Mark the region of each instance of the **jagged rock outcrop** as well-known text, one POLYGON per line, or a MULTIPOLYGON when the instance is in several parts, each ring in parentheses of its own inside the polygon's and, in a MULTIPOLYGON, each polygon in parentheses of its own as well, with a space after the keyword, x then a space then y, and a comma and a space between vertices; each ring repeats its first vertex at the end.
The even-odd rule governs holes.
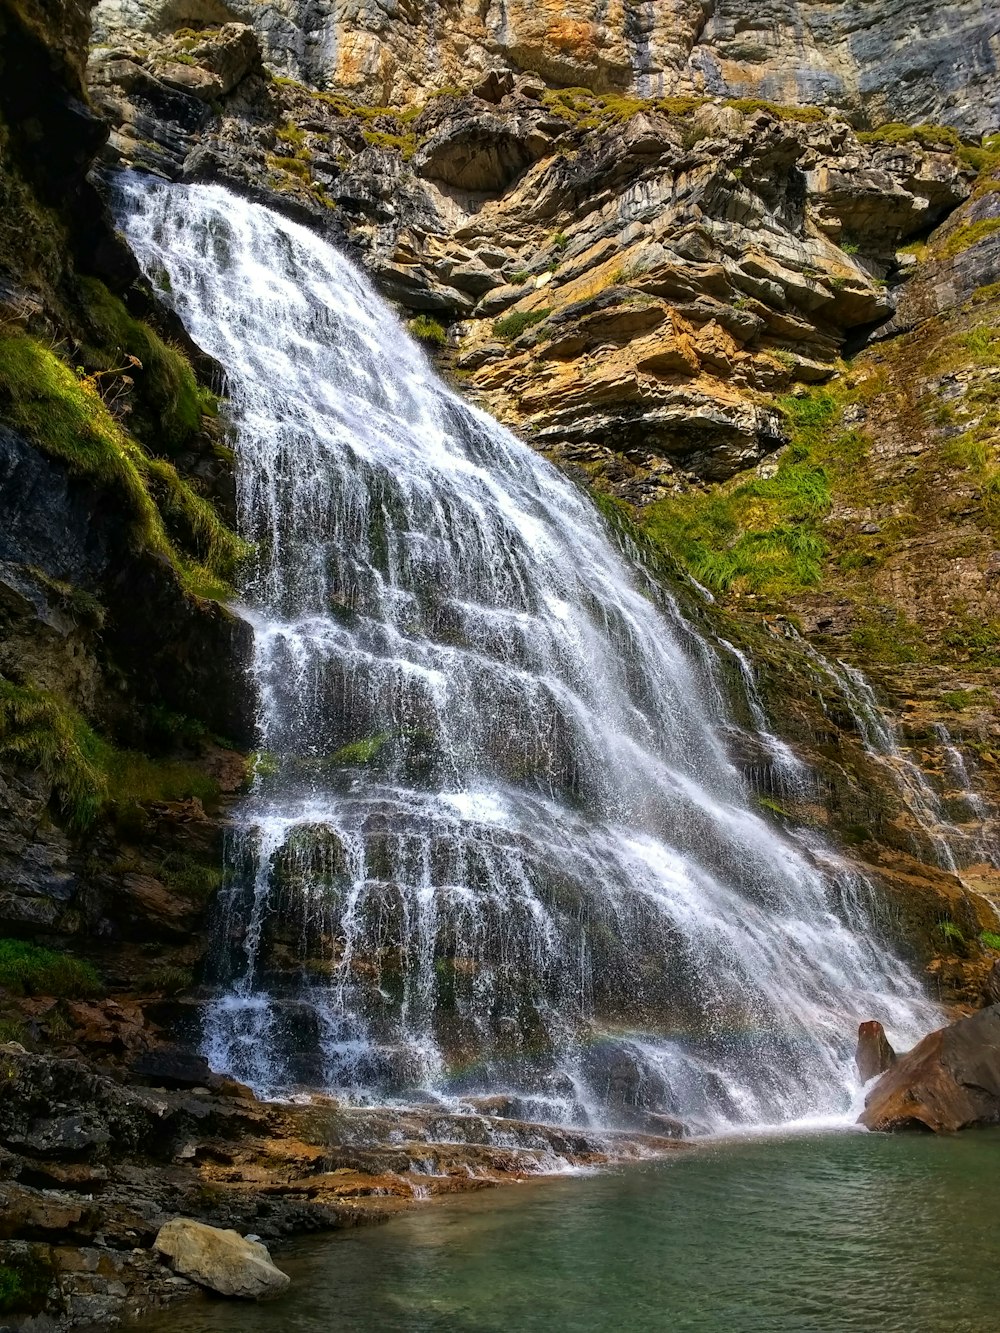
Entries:
POLYGON ((1000 10, 994 0, 964 0, 944 7, 925 0, 887 0, 858 6, 850 0, 769 0, 764 4, 733 0, 616 0, 610 5, 593 0, 507 0, 483 5, 479 0, 449 0, 432 6, 402 0, 238 0, 101 0, 95 13, 98 39, 112 42, 125 30, 159 35, 174 29, 235 20, 253 24, 272 68, 318 87, 347 89, 371 104, 402 103, 493 69, 535 73, 554 86, 626 91, 644 97, 685 93, 762 98, 788 104, 815 104, 849 111, 866 123, 935 121, 975 134, 997 127, 1000 104, 996 78, 1000 46, 1000 10))
POLYGON ((995 1005, 930 1034, 893 1064, 870 1092, 859 1123, 872 1130, 890 1131, 928 1129, 938 1133, 949 1133, 974 1126, 996 1124, 1000 1119, 1000 1006, 995 1005))
POLYGON ((460 323, 457 368, 488 408, 561 460, 603 470, 629 498, 660 493, 679 475, 718 481, 759 462, 786 441, 782 420, 767 399, 792 384, 829 380, 849 330, 885 322, 895 308, 885 280, 896 272, 896 250, 967 196, 971 175, 943 142, 860 142, 845 123, 706 104, 607 104, 586 94, 550 95, 529 79, 438 98, 407 120, 363 114, 345 102, 268 80, 250 60, 243 80, 216 113, 165 73, 183 45, 189 59, 211 66, 210 44, 232 45, 240 31, 229 24, 199 39, 172 36, 136 51, 97 51, 91 66, 95 96, 114 124, 107 157, 186 179, 220 179, 287 209, 356 247, 387 295, 408 309, 460 323))

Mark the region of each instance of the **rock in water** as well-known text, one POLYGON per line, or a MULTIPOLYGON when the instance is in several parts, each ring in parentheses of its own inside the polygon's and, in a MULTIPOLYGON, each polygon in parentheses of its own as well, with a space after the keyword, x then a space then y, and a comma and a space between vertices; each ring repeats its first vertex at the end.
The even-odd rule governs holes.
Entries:
POLYGON ((870 1092, 859 1123, 870 1129, 888 1131, 923 1128, 938 1132, 953 1132, 963 1128, 1000 1122, 1000 1005, 993 1005, 952 1025, 931 1033, 907 1054, 900 1056, 870 1092))
POLYGON ((855 1060, 859 1075, 863 1083, 888 1070, 896 1061, 896 1054, 887 1038, 882 1024, 877 1021, 870 1021, 860 1024, 858 1032, 858 1042, 855 1060))
POLYGON ((174 1218, 161 1228, 154 1243, 154 1252, 167 1259, 174 1271, 224 1296, 258 1299, 279 1295, 289 1284, 290 1278, 274 1265, 264 1244, 245 1239, 233 1230, 222 1230, 189 1219, 174 1218))

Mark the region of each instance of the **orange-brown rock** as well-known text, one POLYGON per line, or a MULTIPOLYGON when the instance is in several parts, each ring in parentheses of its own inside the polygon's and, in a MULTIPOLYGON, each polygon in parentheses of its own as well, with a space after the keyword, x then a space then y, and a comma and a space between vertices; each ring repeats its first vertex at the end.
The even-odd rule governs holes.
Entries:
POLYGON ((900 1059, 884 1074, 869 1095, 859 1123, 872 1130, 889 1131, 927 1129, 940 1133, 1000 1122, 1000 1005, 995 1005, 932 1033, 900 1059))
POLYGON ((866 1083, 877 1075, 882 1074, 892 1066, 896 1058, 896 1054, 886 1036, 883 1025, 877 1021, 869 1021, 859 1025, 858 1044, 855 1059, 856 1066, 862 1082, 866 1083))

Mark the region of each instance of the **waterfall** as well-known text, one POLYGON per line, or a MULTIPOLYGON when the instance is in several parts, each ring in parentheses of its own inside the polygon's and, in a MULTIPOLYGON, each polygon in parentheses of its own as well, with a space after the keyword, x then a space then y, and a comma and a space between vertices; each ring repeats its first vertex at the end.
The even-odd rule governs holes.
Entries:
POLYGON ((120 181, 120 222, 147 275, 157 275, 194 340, 223 365, 236 451, 240 530, 257 550, 237 608, 253 624, 261 754, 252 791, 236 814, 214 940, 217 994, 205 1024, 210 1061, 272 1095, 307 1084, 367 1103, 432 1100, 458 1108, 501 1092, 525 1119, 638 1126, 668 1115, 705 1129, 845 1112, 856 1089, 851 1059, 858 1021, 878 1017, 904 1046, 937 1020, 915 977, 878 937, 867 884, 812 835, 783 832, 764 816, 726 746, 734 727, 722 696, 717 653, 659 587, 624 554, 588 498, 513 435, 447 389, 358 268, 306 229, 214 186, 171 186, 132 175, 120 181))

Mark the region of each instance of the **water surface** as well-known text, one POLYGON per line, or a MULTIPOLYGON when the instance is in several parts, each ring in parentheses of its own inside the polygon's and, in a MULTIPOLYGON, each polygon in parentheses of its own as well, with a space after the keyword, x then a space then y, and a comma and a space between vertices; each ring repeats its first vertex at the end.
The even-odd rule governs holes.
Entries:
POLYGON ((1000 1327, 1000 1131, 954 1138, 873 1136, 858 1133, 724 1141, 642 1168, 526 1184, 422 1206, 384 1226, 341 1233, 277 1256, 294 1280, 290 1293, 275 1304, 253 1307, 209 1301, 167 1313, 140 1325, 148 1333, 184 1328, 187 1333, 399 1333, 682 1333, 861 1333, 987 1333, 1000 1327))

